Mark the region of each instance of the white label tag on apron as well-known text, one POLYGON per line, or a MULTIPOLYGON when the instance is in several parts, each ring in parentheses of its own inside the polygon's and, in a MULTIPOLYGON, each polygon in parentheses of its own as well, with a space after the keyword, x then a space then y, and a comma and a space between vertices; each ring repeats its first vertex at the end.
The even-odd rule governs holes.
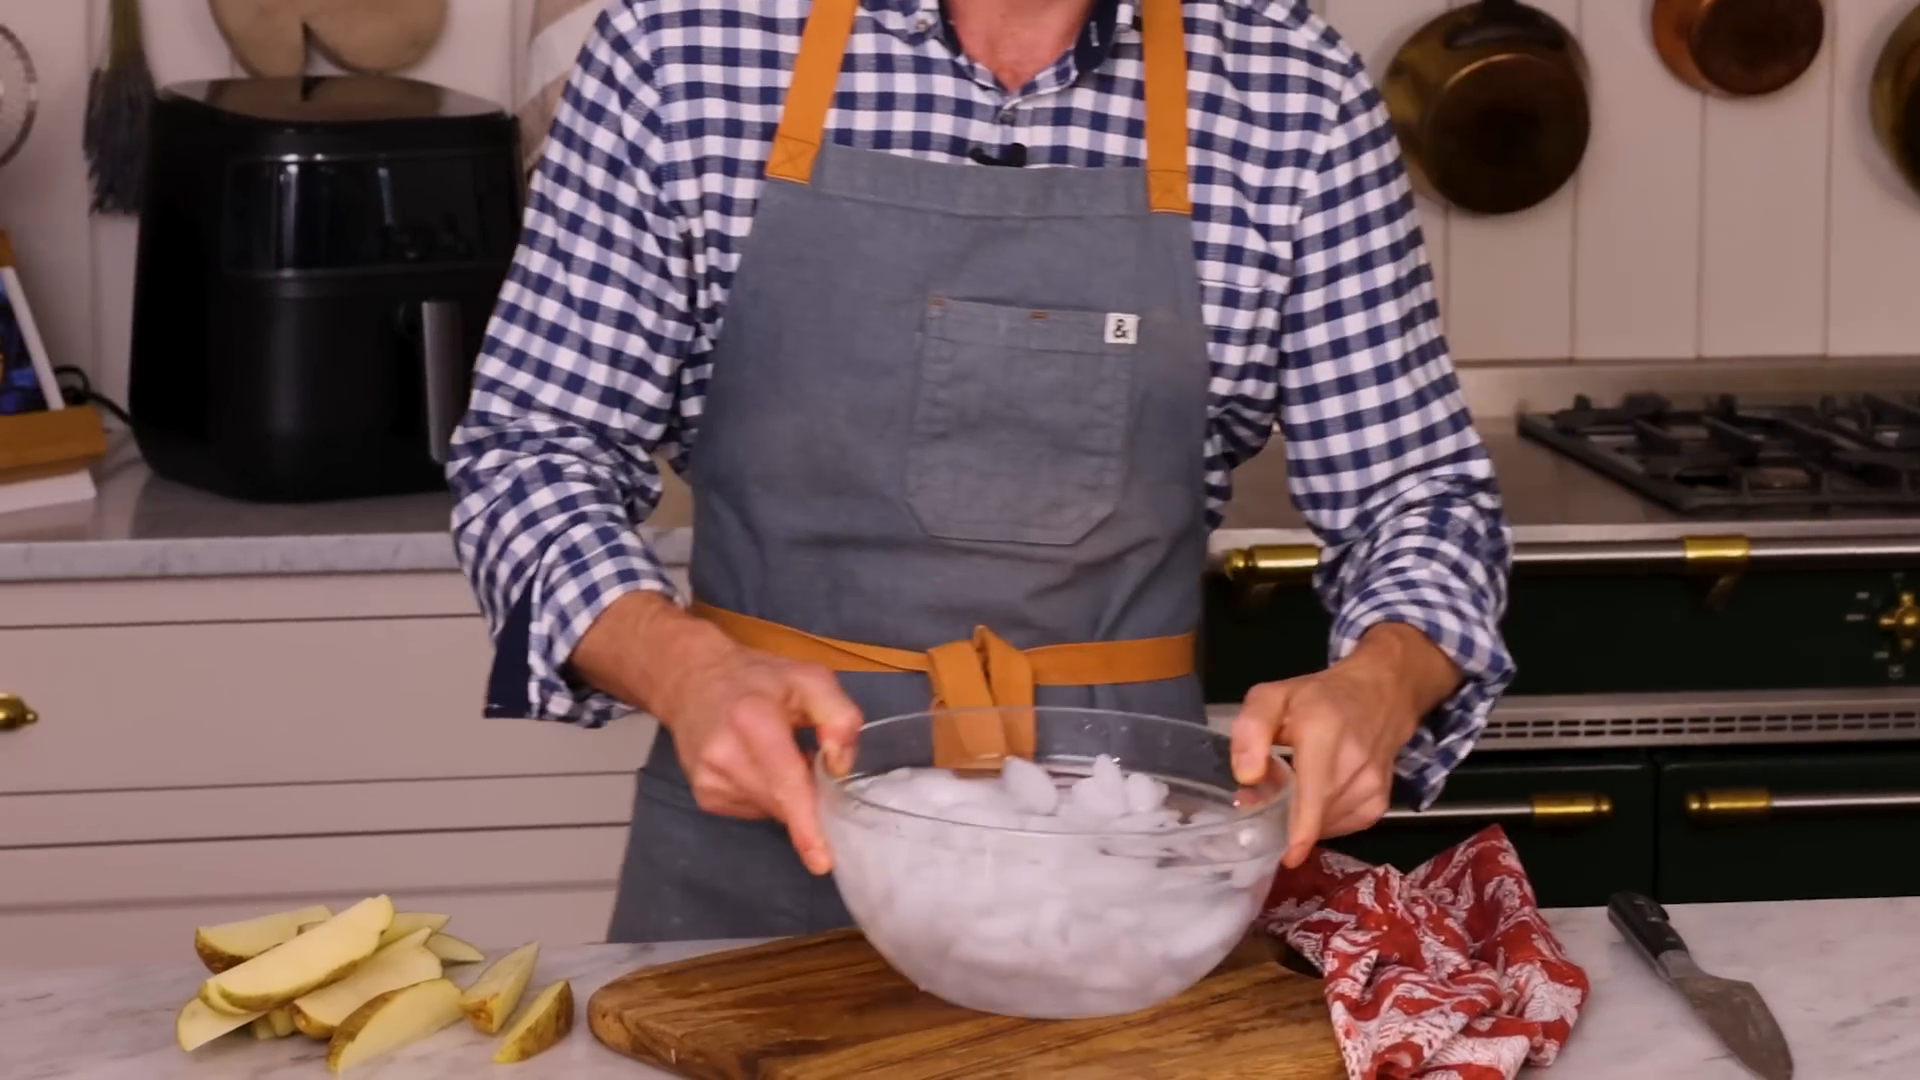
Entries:
POLYGON ((1105 317, 1104 341, 1108 344, 1133 345, 1137 343, 1139 319, 1139 315, 1124 313, 1108 313, 1105 317))

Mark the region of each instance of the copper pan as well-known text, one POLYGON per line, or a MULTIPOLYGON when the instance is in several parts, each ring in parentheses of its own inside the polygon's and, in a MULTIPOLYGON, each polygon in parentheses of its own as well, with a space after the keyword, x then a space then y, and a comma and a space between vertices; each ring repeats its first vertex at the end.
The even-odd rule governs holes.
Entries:
POLYGON ((1442 14, 1419 29, 1396 53, 1380 85, 1416 187, 1442 201, 1475 214, 1508 214, 1545 202, 1572 178, 1584 155, 1591 129, 1586 59, 1574 35, 1547 13, 1514 0, 1482 0, 1442 14))
POLYGON ((1773 94, 1794 82, 1812 66, 1825 41, 1826 17, 1824 0, 1653 0, 1651 20, 1655 48, 1669 70, 1684 83, 1703 92, 1731 98, 1773 94))

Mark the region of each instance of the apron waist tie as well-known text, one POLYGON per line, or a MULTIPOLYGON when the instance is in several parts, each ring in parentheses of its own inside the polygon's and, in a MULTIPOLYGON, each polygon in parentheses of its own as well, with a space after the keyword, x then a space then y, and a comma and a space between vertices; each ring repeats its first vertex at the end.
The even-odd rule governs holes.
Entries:
POLYGON ((934 764, 950 768, 996 768, 1009 755, 1031 759, 1035 751, 1033 707, 1035 687, 1116 685, 1179 678, 1195 672, 1195 633, 1131 640, 1045 646, 1020 650, 983 625, 975 628, 971 638, 919 651, 863 644, 819 636, 779 623, 695 603, 691 610, 742 645, 791 660, 818 664, 839 673, 921 673, 930 677, 933 710, 975 710, 935 718, 934 764))

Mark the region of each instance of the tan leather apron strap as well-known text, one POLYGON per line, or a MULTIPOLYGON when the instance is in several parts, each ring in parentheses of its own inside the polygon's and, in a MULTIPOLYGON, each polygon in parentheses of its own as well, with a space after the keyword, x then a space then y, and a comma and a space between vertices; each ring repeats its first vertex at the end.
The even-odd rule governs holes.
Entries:
POLYGON ((769 177, 806 185, 810 180, 813 164, 824 135, 825 124, 840 74, 846 44, 855 21, 860 0, 814 0, 800 42, 781 117, 770 151, 766 172, 769 177))
MULTIPOLYGON (((1187 109, 1188 99, 1184 21, 1179 0, 1143 0, 1142 30, 1144 77, 1146 165, 1149 205, 1153 212, 1190 216, 1187 109)), ((824 138, 827 120, 860 0, 815 0, 802 36, 766 169, 767 177, 807 185, 824 138)))
POLYGON ((1196 636, 1191 633, 1149 639, 1060 645, 1020 650, 984 626, 976 628, 971 639, 939 645, 923 652, 842 641, 695 602, 692 612, 715 625, 740 644, 796 661, 820 664, 834 671, 856 673, 924 673, 930 678, 932 709, 978 710, 945 718, 935 729, 935 763, 947 767, 996 764, 1009 755, 1031 758, 1035 748, 1032 709, 1035 687, 1114 685, 1178 678, 1194 672, 1196 636))
POLYGON ((1184 21, 1180 0, 1143 0, 1142 36, 1143 46, 1146 162, 1149 205, 1152 212, 1192 216, 1188 171, 1187 74, 1184 21))

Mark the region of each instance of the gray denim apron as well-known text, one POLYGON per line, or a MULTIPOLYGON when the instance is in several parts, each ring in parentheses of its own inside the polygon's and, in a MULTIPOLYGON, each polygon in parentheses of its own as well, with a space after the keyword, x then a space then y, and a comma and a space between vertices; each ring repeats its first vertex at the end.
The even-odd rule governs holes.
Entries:
MULTIPOLYGON (((690 470, 696 508, 691 580, 700 602, 828 637, 916 651, 963 639, 983 624, 1018 648, 1191 633, 1197 626, 1205 548, 1203 464, 1209 371, 1187 199, 1184 36, 1177 0, 1146 3, 1147 168, 1012 168, 930 162, 822 143, 824 117, 859 0, 815 0, 719 342, 690 470)), ((850 923, 831 878, 811 877, 779 824, 718 818, 695 807, 670 734, 663 730, 642 772, 609 940, 627 942, 793 935, 850 923)), ((1036 703, 1118 708, 1203 721, 1200 685, 1193 675, 1154 682, 1039 689, 1036 703)), ((930 686, 924 674, 856 673, 840 679, 869 720, 926 709, 930 686)))

